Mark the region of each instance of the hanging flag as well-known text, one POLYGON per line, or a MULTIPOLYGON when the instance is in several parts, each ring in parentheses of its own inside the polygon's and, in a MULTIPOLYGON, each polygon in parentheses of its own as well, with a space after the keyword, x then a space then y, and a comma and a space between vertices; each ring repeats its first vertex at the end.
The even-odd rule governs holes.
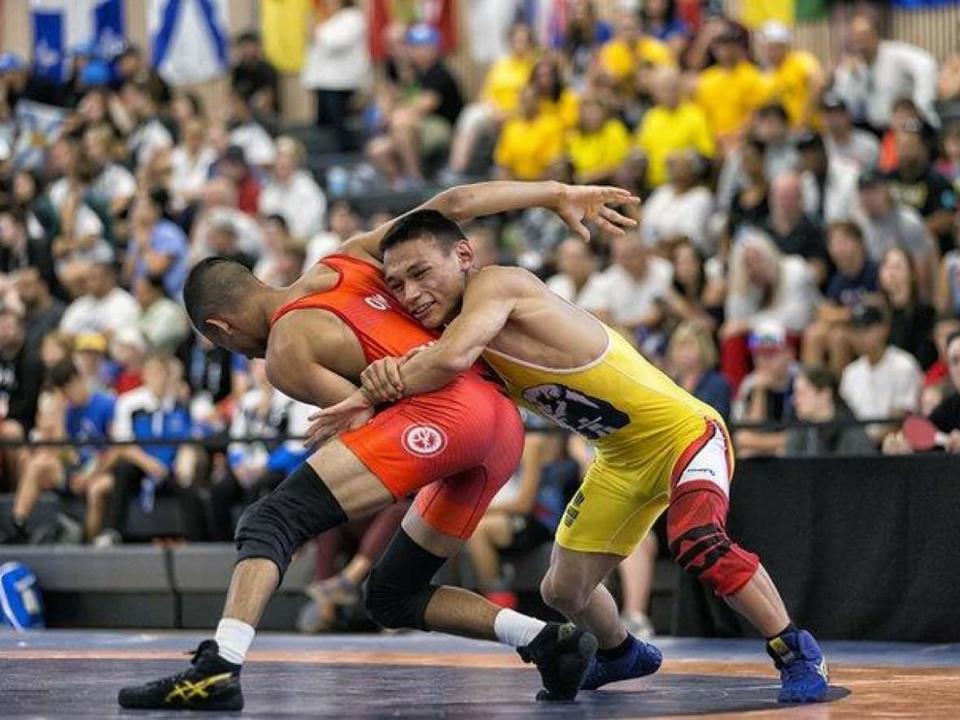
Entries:
POLYGON ((377 60, 385 59, 388 53, 386 34, 391 25, 409 26, 418 23, 424 23, 434 26, 441 34, 441 52, 447 54, 457 46, 456 21, 454 5, 456 0, 371 0, 369 8, 369 40, 371 57, 377 60))
POLYGON ((312 0, 260 0, 260 20, 264 53, 267 59, 278 71, 288 73, 299 72, 304 62, 310 12, 313 4, 312 0))
POLYGON ((30 0, 31 23, 33 31, 33 48, 34 71, 39 75, 53 82, 65 81, 68 68, 67 58, 70 52, 81 49, 90 54, 111 60, 123 50, 125 34, 123 0, 30 0))
POLYGON ((13 157, 15 168, 39 169, 43 166, 46 150, 60 134, 60 129, 68 114, 68 110, 28 100, 22 99, 16 104, 15 115, 15 125, 17 132, 13 145, 13 157))
POLYGON ((225 73, 228 66, 228 0, 151 0, 148 15, 148 33, 152 49, 152 63, 163 79, 172 85, 182 85, 204 82, 215 78, 225 73))

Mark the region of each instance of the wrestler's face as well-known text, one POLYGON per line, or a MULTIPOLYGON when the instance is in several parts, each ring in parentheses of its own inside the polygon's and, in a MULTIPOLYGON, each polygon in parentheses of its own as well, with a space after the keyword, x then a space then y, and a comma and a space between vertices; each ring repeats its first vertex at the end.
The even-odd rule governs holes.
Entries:
POLYGON ((459 311, 466 283, 467 273, 473 264, 473 250, 466 240, 459 241, 450 249, 443 248, 431 235, 404 242, 389 249, 384 255, 384 276, 390 290, 408 312, 412 315, 425 327, 432 329, 451 321, 459 311))

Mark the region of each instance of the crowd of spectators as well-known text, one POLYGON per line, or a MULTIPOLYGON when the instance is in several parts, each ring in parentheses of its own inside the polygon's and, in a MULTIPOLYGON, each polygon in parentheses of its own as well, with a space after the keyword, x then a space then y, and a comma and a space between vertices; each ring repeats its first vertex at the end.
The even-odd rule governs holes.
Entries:
MULTIPOLYGON (((180 496, 190 538, 229 539, 239 507, 271 489, 304 453, 289 437, 303 432, 309 410, 272 389, 261 365, 212 346, 190 328, 180 297, 188 268, 210 254, 235 258, 271 284, 287 284, 357 231, 391 219, 387 211, 361 212, 357 198, 372 191, 422 192, 467 181, 492 178, 621 184, 644 197, 636 232, 583 244, 541 208, 466 229, 484 263, 517 263, 544 277, 553 290, 614 326, 681 385, 739 425, 734 438, 741 455, 910 453, 896 418, 922 412, 952 439, 947 450, 959 451, 960 251, 957 247, 957 193, 960 189, 960 121, 938 113, 939 103, 960 97, 957 61, 942 67, 924 49, 882 38, 877 17, 865 10, 848 21, 840 63, 831 69, 795 45, 790 29, 774 21, 753 32, 708 8, 681 20, 673 2, 615 3, 615 14, 602 18, 591 0, 575 0, 565 29, 546 43, 521 18, 507 30, 506 53, 488 67, 479 93, 469 98, 442 53, 440 31, 424 23, 387 29, 388 58, 372 73, 365 14, 351 2, 333 2, 311 32, 301 81, 316 99, 316 124, 331 134, 344 161, 331 172, 315 172, 301 134, 284 132, 279 74, 263 56, 256 32, 236 38, 228 104, 207 108, 196 94, 166 85, 132 44, 113 60, 76 53, 68 83, 51 86, 17 55, 0 54, 0 439, 10 441, 74 440, 77 448, 0 446, 0 490, 15 494, 11 515, 0 523, 5 540, 25 541, 30 514, 45 489, 85 500, 83 536, 101 545, 122 541, 132 501, 149 510, 156 492, 180 496), (32 101, 60 107, 61 120, 38 145, 20 110, 32 101), (206 444, 136 444, 155 439, 207 440, 206 444)), ((495 551, 549 539, 573 480, 563 474, 588 451, 561 438, 532 433, 516 488, 493 507, 468 548, 485 591, 501 594, 506 583, 495 551)), ((357 552, 345 571, 320 557, 314 606, 300 621, 314 630, 331 624, 331 598, 350 598, 401 515, 394 513, 338 532, 330 542, 357 552)), ((643 587, 644 562, 625 569, 624 587, 643 587)), ((640 623, 645 601, 634 601, 640 623)))

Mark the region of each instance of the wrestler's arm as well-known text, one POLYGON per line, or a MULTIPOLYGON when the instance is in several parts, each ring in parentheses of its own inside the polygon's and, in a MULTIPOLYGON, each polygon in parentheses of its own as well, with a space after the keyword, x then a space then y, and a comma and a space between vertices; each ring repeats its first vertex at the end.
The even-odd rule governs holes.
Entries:
MULTIPOLYGON (((526 273, 519 269, 493 266, 480 271, 470 279, 465 290, 461 313, 447 327, 438 340, 400 365, 399 374, 404 396, 426 393, 444 387, 474 364, 488 345, 504 327, 532 279, 526 273)), ((364 389, 368 389, 365 375, 364 389)))
MULTIPOLYGON (((547 208, 558 214, 567 224, 585 240, 589 240, 589 233, 582 223, 584 219, 593 221, 606 231, 615 234, 636 223, 609 208, 605 204, 630 204, 640 202, 629 191, 614 187, 596 186, 572 186, 553 181, 535 182, 511 181, 491 181, 453 187, 438 194, 411 212, 429 209, 436 210, 458 223, 464 223, 474 218, 535 207, 547 208)), ((358 235, 346 242, 342 251, 379 261, 383 258, 379 245, 397 218, 369 232, 358 235)))
POLYGON ((295 315, 290 315, 280 320, 272 331, 266 357, 267 376, 271 384, 282 393, 303 403, 320 407, 332 406, 351 396, 358 389, 354 383, 325 367, 318 359, 318 354, 313 346, 314 339, 323 334, 322 315, 318 318, 316 313, 311 313, 313 324, 309 333, 300 327, 302 321, 295 315))

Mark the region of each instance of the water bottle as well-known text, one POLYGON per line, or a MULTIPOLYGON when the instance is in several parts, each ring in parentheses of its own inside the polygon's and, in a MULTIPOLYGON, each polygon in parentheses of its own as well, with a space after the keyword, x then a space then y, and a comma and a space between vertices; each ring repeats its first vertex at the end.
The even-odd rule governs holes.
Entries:
POLYGON ((161 482, 158 478, 149 477, 142 479, 139 499, 141 510, 146 514, 152 513, 155 503, 155 498, 156 488, 161 482))

